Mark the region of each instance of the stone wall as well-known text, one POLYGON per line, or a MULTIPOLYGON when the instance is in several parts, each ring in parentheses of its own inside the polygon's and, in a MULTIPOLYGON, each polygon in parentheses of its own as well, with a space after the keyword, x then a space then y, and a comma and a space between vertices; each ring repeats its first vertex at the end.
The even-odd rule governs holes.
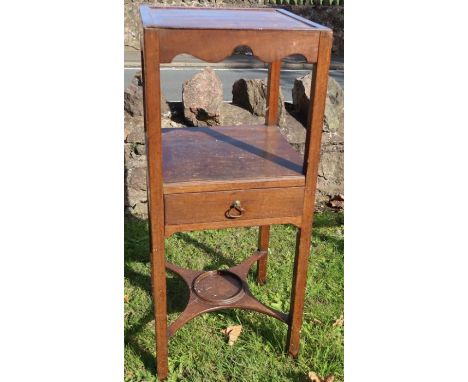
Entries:
MULTIPOLYGON (((211 7, 269 7, 261 0, 159 0, 153 1, 131 0, 125 0, 124 17, 125 32, 124 39, 125 46, 132 47, 136 49, 140 49, 140 28, 139 11, 138 7, 143 3, 154 3, 163 6, 211 7)), ((332 51, 334 55, 343 56, 344 52, 344 6, 318 7, 309 5, 303 6, 286 5, 281 7, 304 17, 332 28, 334 32, 334 41, 332 51)))

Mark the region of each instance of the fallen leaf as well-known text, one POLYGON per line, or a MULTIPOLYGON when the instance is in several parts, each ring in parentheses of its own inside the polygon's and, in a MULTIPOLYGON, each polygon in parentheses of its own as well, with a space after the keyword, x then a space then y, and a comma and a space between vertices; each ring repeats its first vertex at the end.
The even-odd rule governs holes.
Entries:
POLYGON ((315 372, 311 371, 308 373, 308 377, 310 381, 311 382, 321 382, 321 379, 315 372))
POLYGON ((242 329, 242 325, 237 325, 233 326, 230 326, 222 331, 222 333, 228 336, 228 345, 233 346, 235 341, 237 340, 240 334, 242 329))
POLYGON ((128 295, 124 295, 124 302, 126 303, 130 302, 129 301, 128 295))
POLYGON ((320 324, 323 324, 319 319, 315 318, 314 317, 313 322, 320 324))
POLYGON ((309 381, 312 382, 332 382, 334 381, 334 377, 333 375, 329 375, 323 379, 316 374, 315 372, 311 371, 308 374, 309 381))
POLYGON ((342 314, 335 322, 333 325, 333 327, 340 327, 344 325, 344 319, 342 314))

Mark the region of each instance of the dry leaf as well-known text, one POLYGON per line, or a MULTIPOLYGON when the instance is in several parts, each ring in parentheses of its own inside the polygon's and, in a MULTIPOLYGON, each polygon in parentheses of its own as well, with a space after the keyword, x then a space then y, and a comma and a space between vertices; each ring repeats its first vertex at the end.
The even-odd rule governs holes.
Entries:
POLYGON ((128 303, 129 301, 128 295, 124 295, 124 303, 128 303))
POLYGON ((335 322, 333 325, 333 327, 340 327, 344 325, 344 319, 342 314, 335 322))
POLYGON ((313 322, 320 324, 323 324, 321 321, 315 318, 314 317, 313 322))
POLYGON ((321 379, 315 372, 311 371, 308 374, 308 375, 310 382, 321 382, 321 379))
POLYGON ((334 381, 334 377, 333 375, 329 375, 323 379, 318 376, 315 372, 311 371, 308 374, 309 381, 312 382, 332 382, 334 381))
POLYGON ((228 345, 233 346, 235 341, 237 340, 240 334, 242 329, 242 325, 237 325, 233 326, 230 326, 222 331, 222 333, 228 336, 228 345))

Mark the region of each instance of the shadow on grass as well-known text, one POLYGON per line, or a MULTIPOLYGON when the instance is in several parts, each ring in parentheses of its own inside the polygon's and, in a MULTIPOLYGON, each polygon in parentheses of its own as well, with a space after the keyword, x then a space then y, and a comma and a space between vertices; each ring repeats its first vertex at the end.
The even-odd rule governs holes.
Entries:
POLYGON ((125 331, 124 336, 124 345, 131 347, 132 351, 137 354, 139 358, 142 362, 146 370, 156 375, 155 355, 150 353, 150 352, 142 347, 137 341, 136 336, 147 324, 153 320, 153 313, 151 308, 139 322, 135 324, 130 328, 125 331))
POLYGON ((199 249, 212 258, 212 262, 209 265, 206 270, 213 270, 218 269, 221 265, 226 265, 229 267, 236 265, 234 261, 225 257, 222 252, 215 249, 203 243, 192 237, 188 234, 183 232, 179 232, 174 235, 177 239, 183 240, 186 244, 191 245, 199 249))
POLYGON ((289 381, 302 382, 308 382, 312 381, 310 379, 305 373, 299 371, 297 372, 290 372, 286 374, 288 378, 287 380, 289 381))
POLYGON ((316 228, 332 227, 336 227, 340 226, 344 224, 344 218, 343 214, 339 213, 332 211, 334 212, 329 212, 325 213, 315 214, 314 217, 313 227, 316 228))
POLYGON ((338 238, 329 234, 322 233, 318 233, 314 232, 314 237, 319 240, 333 245, 340 253, 344 253, 344 239, 342 238, 338 238))
POLYGON ((329 243, 333 245, 340 253, 344 253, 344 240, 343 235, 334 235, 329 232, 324 232, 320 229, 324 228, 341 227, 344 223, 344 218, 343 214, 334 212, 330 212, 328 213, 316 214, 314 218, 313 231, 313 238, 320 241, 329 243))

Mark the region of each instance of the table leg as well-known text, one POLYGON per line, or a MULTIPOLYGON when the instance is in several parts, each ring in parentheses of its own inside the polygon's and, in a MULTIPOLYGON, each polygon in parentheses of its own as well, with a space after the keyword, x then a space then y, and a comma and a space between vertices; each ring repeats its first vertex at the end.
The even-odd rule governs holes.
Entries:
POLYGON ((265 251, 266 255, 260 259, 257 263, 257 282, 262 286, 266 281, 267 268, 268 258, 269 236, 270 230, 270 226, 259 226, 259 230, 258 251, 265 251))
POLYGON ((168 348, 167 325, 166 277, 165 266, 164 243, 164 238, 162 238, 162 246, 158 244, 158 247, 163 249, 152 253, 152 284, 153 306, 155 321, 156 347, 156 354, 157 372, 159 380, 164 380, 168 374, 168 348))
POLYGON ((155 29, 145 29, 143 35, 144 45, 142 60, 144 87, 145 125, 148 171, 148 210, 150 231, 151 253, 151 271, 153 306, 155 321, 157 373, 160 381, 166 379, 168 374, 168 347, 166 285, 164 227, 164 203, 162 185, 162 142, 161 125, 160 94, 159 31, 155 29))
POLYGON ((303 317, 304 302, 307 277, 308 260, 310 252, 311 234, 311 227, 302 227, 297 234, 296 251, 294 267, 292 291, 290 309, 290 320, 287 339, 287 350, 290 355, 294 357, 297 357, 299 351, 300 333, 303 317))
POLYGON ((308 118, 306 142, 304 160, 304 170, 306 177, 304 196, 304 209, 302 221, 302 227, 298 230, 297 238, 290 311, 290 320, 287 341, 288 351, 291 356, 296 357, 299 351, 299 339, 303 316, 304 301, 307 278, 308 259, 310 252, 311 238, 317 176, 320 157, 320 148, 325 108, 332 39, 332 35, 330 31, 320 33, 319 55, 312 74, 311 93, 311 101, 308 118))

